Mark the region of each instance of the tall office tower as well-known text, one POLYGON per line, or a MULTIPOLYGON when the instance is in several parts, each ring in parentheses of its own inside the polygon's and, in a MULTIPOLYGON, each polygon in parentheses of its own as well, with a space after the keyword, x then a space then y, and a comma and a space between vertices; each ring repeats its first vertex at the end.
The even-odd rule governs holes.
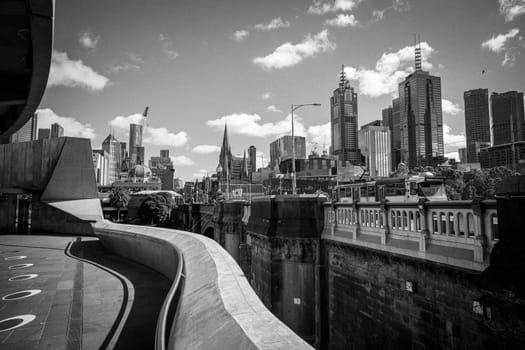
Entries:
MULTIPOLYGON (((270 165, 271 169, 278 169, 281 161, 293 158, 292 151, 293 151, 292 142, 292 136, 286 135, 274 141, 270 145, 270 165)), ((305 137, 299 136, 294 136, 295 148, 295 159, 306 159, 306 144, 305 137)))
POLYGON ((524 110, 523 93, 514 91, 510 91, 503 93, 492 93, 491 98, 491 105, 493 125, 494 146, 509 143, 521 141, 525 141, 525 127, 524 110))
POLYGON ((361 127, 359 134, 359 143, 360 149, 366 161, 366 165, 369 171, 370 177, 388 177, 392 168, 391 163, 391 133, 388 126, 382 126, 381 120, 376 120, 361 127))
POLYGON ((143 126, 140 124, 130 124, 129 146, 130 168, 136 165, 141 164, 140 161, 139 148, 142 147, 142 138, 143 126))
POLYGON ((256 160, 256 147, 252 145, 251 145, 248 150, 248 156, 249 162, 248 166, 250 174, 257 171, 256 160))
POLYGON ((163 158, 169 158, 169 150, 160 150, 160 157, 163 158))
POLYGON ((127 171, 129 168, 129 155, 127 149, 127 144, 124 142, 120 142, 121 150, 120 156, 121 158, 121 171, 127 171))
POLYGON ((32 141, 37 139, 37 122, 38 116, 36 112, 19 130, 11 135, 10 140, 11 143, 23 142, 27 142, 32 141))
POLYGON ((467 154, 466 161, 468 163, 475 163, 479 162, 479 153, 482 148, 490 147, 490 119, 489 108, 488 89, 475 89, 464 92, 465 119, 466 141, 467 145, 466 150, 467 154))
POLYGON ((399 84, 401 143, 401 160, 411 169, 417 166, 434 166, 443 161, 444 151, 441 94, 441 81, 440 77, 430 75, 429 72, 421 71, 421 49, 419 43, 416 48, 415 72, 407 76, 404 81, 399 84))
POLYGON ((103 141, 102 146, 103 151, 108 155, 108 184, 112 184, 118 180, 121 169, 121 143, 111 134, 103 141))
POLYGON ((397 166, 401 160, 400 150, 401 140, 400 119, 399 106, 399 99, 397 98, 392 101, 392 105, 382 111, 382 115, 383 125, 389 128, 390 132, 390 146, 391 166, 392 166, 391 170, 395 170, 397 166))
POLYGON ((39 128, 38 131, 38 140, 46 139, 50 138, 51 130, 48 128, 39 128))
POLYGON ((51 132, 50 136, 51 138, 55 138, 62 137, 64 134, 64 130, 62 126, 61 126, 57 123, 53 123, 51 126, 51 132))
POLYGON ((467 148, 459 148, 458 150, 459 162, 462 163, 468 163, 467 158, 468 160, 468 153, 467 148))
POLYGON ((97 185, 102 186, 108 185, 109 161, 109 155, 103 150, 93 150, 92 152, 94 169, 96 178, 97 185))
POLYGON ((343 66, 340 75, 339 87, 333 92, 333 96, 330 98, 331 114, 331 143, 333 155, 340 161, 349 161, 353 164, 357 165, 361 163, 361 155, 358 146, 358 105, 357 96, 346 77, 343 66))

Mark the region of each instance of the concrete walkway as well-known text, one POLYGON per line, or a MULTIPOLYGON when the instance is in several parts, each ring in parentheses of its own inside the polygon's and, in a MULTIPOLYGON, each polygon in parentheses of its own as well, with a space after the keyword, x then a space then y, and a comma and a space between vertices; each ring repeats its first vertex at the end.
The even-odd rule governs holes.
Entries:
POLYGON ((105 348, 128 349, 153 349, 157 316, 171 282, 163 276, 148 268, 107 252, 96 238, 55 236, 2 236, 0 238, 0 349, 94 349, 105 348))

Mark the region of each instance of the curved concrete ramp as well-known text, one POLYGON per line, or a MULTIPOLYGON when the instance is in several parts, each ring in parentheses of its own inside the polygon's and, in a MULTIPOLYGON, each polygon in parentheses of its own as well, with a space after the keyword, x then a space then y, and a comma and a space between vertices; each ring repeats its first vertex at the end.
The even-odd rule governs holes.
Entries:
POLYGON ((218 243, 204 236, 182 231, 143 226, 123 225, 103 221, 94 225, 94 231, 106 248, 122 256, 148 266, 173 280, 179 259, 178 252, 182 255, 185 269, 185 280, 169 339, 169 349, 313 349, 304 341, 273 315, 258 298, 235 261, 218 243))

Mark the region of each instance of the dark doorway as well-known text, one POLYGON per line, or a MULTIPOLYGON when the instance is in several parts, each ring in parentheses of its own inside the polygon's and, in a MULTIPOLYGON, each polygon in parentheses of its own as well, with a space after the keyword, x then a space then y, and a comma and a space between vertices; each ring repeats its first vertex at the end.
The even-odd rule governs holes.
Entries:
POLYGON ((214 239, 214 231, 213 227, 209 227, 204 231, 204 235, 209 238, 212 239, 214 239))
POLYGON ((29 194, 18 194, 17 197, 17 206, 16 223, 15 225, 17 234, 29 234, 31 230, 31 213, 32 209, 31 204, 32 196, 29 194))

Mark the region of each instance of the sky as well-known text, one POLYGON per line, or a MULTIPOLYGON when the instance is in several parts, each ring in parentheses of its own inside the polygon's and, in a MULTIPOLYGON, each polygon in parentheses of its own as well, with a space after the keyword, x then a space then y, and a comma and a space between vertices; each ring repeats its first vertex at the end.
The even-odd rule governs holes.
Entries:
POLYGON ((457 158, 457 149, 465 146, 463 91, 476 88, 488 88, 490 92, 525 91, 525 0, 263 0, 56 0, 53 58, 47 89, 39 107, 39 127, 47 127, 55 121, 65 127, 65 136, 90 137, 93 150, 98 148, 111 131, 121 141, 128 143, 130 122, 143 122, 145 126, 143 142, 147 159, 168 148, 176 169, 175 176, 190 181, 215 171, 225 122, 228 126, 229 138, 233 153, 240 155, 252 144, 258 149, 258 167, 269 162, 269 142, 291 132, 290 104, 322 103, 320 107, 303 107, 294 113, 295 133, 306 137, 308 151, 327 152, 330 145, 330 97, 337 86, 342 64, 352 86, 358 91, 359 126, 381 118, 381 112, 397 95, 398 83, 413 70, 414 33, 419 33, 423 55, 423 69, 441 77, 445 153, 457 158), (149 109, 147 120, 140 117, 147 105, 149 109))

